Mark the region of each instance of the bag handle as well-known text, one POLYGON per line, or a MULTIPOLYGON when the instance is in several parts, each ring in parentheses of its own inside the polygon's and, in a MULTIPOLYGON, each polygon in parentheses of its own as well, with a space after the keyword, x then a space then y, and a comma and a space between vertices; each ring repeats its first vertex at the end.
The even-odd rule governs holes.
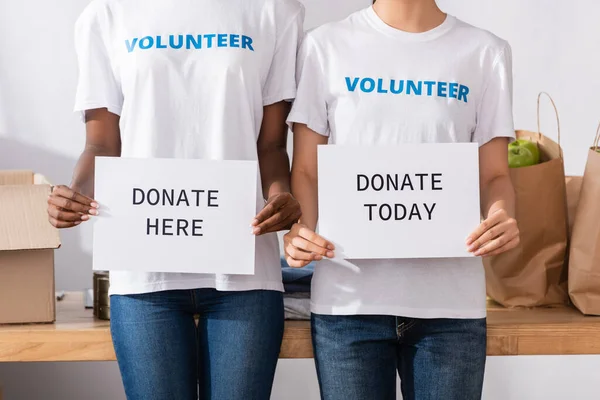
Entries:
POLYGON ((593 149, 596 150, 598 149, 598 145, 600 144, 600 125, 599 123, 597 130, 595 139, 593 145, 593 149))
POLYGON ((537 105, 537 119, 538 137, 538 141, 541 137, 540 122, 540 102, 542 95, 547 96, 551 103, 554 109, 556 117, 557 127, 557 140, 559 147, 560 154, 560 158, 563 159, 563 152, 560 141, 560 123, 558 111, 555 103, 551 97, 547 92, 541 92, 538 94, 537 105))

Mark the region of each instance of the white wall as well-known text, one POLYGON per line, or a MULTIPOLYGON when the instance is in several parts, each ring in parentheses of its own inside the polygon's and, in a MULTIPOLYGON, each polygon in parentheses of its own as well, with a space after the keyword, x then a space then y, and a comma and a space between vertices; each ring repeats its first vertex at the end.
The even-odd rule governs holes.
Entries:
MULTIPOLYGON (((600 80, 598 73, 600 62, 600 25, 597 17, 600 13, 600 2, 593 0, 561 1, 556 0, 438 0, 439 7, 471 24, 484 28, 509 41, 513 50, 515 128, 536 131, 536 98, 540 91, 549 91, 557 105, 561 122, 562 143, 565 155, 566 174, 582 175, 588 150, 591 145, 600 119, 600 80)), ((549 102, 545 100, 542 110, 542 132, 556 139, 556 124, 554 114, 549 102)))
MULTIPOLYGON (((39 0, 0 0, 0 168, 30 168, 45 174, 54 182, 68 183, 76 158, 83 147, 83 127, 71 110, 77 74, 72 42, 73 23, 88 0, 62 0, 58 3, 39 0)), ((595 16, 600 15, 600 2, 593 0, 562 1, 536 0, 438 0, 441 7, 466 21, 490 30, 511 42, 514 55, 515 90, 515 119, 518 128, 536 130, 535 104, 537 92, 544 90, 552 94, 560 110, 567 174, 580 174, 600 116, 600 82, 595 73, 600 65, 600 27, 595 16)), ((547 400, 569 398, 584 400, 597 398, 595 382, 600 365, 600 357, 490 357, 486 377, 485 400, 547 400)), ((68 399, 117 400, 124 398, 116 365, 112 363, 87 363, 53 364, 0 364, 0 382, 4 387, 6 400, 68 399)), ((57 252, 56 267, 57 289, 76 290, 89 286, 91 277, 91 233, 85 227, 62 232, 63 248, 57 252)), ((273 398, 285 400, 318 399, 318 391, 312 360, 283 360, 278 368, 273 398)), ((366 4, 371 0, 303 0, 307 7, 307 28, 341 17, 366 4)), ((550 136, 555 134, 554 118, 549 107, 544 105, 542 130, 550 136)))

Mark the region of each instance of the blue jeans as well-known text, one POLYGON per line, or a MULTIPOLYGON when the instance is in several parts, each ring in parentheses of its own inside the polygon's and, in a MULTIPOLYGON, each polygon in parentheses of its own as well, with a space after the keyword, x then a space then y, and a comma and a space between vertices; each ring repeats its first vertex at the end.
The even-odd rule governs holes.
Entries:
POLYGON ((312 330, 316 364, 322 400, 396 400, 396 371, 400 375, 403 400, 481 400, 486 354, 486 319, 419 319, 388 316, 334 316, 312 314, 312 330))
POLYGON ((166 291, 136 295, 111 295, 111 332, 126 394, 129 400, 187 400, 204 399, 226 400, 246 399, 269 400, 283 334, 283 308, 282 293, 273 291, 220 292, 212 289, 166 291), (198 326, 195 322, 194 315, 199 315, 198 326))

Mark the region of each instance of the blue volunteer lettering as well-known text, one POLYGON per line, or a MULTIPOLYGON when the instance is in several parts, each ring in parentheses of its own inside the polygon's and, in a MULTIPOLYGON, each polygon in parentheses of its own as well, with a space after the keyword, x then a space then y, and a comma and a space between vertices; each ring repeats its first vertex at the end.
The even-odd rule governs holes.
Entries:
POLYGON ((168 48, 177 50, 185 48, 186 50, 195 49, 205 49, 230 47, 231 48, 239 48, 254 51, 254 45, 253 40, 250 36, 235 34, 199 34, 197 35, 187 34, 162 36, 158 35, 154 36, 146 36, 139 38, 125 39, 125 45, 129 54, 137 49, 141 50, 158 49, 166 49, 168 48))
POLYGON ((448 98, 453 98, 468 104, 468 97, 470 90, 468 86, 455 82, 402 80, 377 78, 365 77, 366 78, 353 77, 345 77, 345 81, 348 92, 360 91, 364 93, 395 94, 402 94, 418 96, 426 96, 430 97, 434 96, 448 98))

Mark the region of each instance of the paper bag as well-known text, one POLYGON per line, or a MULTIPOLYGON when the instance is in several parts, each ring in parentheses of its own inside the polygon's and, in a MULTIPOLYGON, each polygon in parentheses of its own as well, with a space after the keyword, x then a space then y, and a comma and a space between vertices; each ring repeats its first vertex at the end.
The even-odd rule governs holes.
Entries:
POLYGON ((577 207, 579 203, 580 194, 583 177, 579 176, 566 176, 566 191, 567 213, 568 226, 567 245, 566 257, 565 264, 568 270, 569 266, 570 243, 577 207))
POLYGON ((566 176, 566 196, 567 206, 568 228, 568 238, 570 239, 572 233, 575 217, 576 212, 579 202, 581 188, 583 180, 583 177, 577 176, 566 176))
MULTIPOLYGON (((539 115, 540 95, 538 99, 538 133, 525 131, 516 131, 517 138, 524 138, 538 143, 541 161, 538 165, 511 169, 510 173, 516 196, 516 217, 520 231, 520 243, 516 248, 502 254, 484 259, 487 291, 489 296, 499 303, 507 307, 548 305, 568 302, 565 261, 567 242, 567 215, 565 177, 561 146, 539 132, 539 115)), ((559 125, 558 114, 554 102, 550 99, 557 114, 557 125, 559 125)), ((558 140, 560 144, 560 128, 558 128, 558 140)))
POLYGON ((569 284, 569 294, 574 305, 585 314, 600 315, 600 151, 599 145, 600 135, 600 127, 599 125, 593 147, 589 150, 588 158, 583 178, 579 203, 575 217, 570 247, 569 284))

